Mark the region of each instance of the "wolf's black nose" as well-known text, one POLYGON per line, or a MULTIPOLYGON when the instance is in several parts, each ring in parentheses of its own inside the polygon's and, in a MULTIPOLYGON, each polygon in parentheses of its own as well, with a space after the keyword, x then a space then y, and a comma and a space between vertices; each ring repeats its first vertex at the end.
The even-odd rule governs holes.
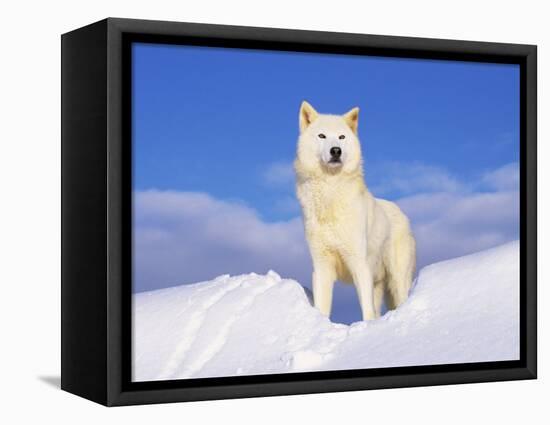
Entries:
POLYGON ((330 154, 332 157, 337 159, 340 158, 342 153, 341 148, 337 147, 332 147, 330 150, 330 154))

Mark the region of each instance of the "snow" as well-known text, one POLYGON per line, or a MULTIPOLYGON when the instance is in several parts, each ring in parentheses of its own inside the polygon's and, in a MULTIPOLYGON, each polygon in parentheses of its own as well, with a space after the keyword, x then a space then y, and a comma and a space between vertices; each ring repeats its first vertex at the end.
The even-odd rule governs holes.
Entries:
POLYGON ((134 334, 133 339, 134 366, 132 379, 139 381, 311 371, 511 360, 519 359, 519 243, 515 241, 486 251, 431 265, 422 269, 409 298, 401 307, 376 320, 348 325, 333 323, 311 306, 307 291, 296 281, 282 278, 272 270, 265 275, 250 274, 237 276, 222 275, 211 281, 134 294, 133 303, 134 334))

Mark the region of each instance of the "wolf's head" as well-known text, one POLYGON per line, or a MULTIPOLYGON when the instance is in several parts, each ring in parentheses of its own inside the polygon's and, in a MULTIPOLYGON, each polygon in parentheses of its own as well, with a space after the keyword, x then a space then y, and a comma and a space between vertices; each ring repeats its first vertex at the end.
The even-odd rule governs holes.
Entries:
POLYGON ((296 168, 299 174, 316 174, 325 173, 332 174, 361 172, 362 162, 360 145, 357 134, 359 109, 355 107, 343 115, 335 115, 319 114, 308 102, 304 101, 301 106, 299 114, 300 136, 298 142, 296 168))

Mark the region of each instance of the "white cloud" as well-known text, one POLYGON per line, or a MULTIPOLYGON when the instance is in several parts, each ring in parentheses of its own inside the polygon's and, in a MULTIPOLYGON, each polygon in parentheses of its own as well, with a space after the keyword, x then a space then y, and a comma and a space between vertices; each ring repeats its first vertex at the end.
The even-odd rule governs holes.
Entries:
MULTIPOLYGON (((480 175, 476 181, 468 182, 459 182, 455 185, 442 184, 442 190, 431 192, 426 190, 422 193, 403 197, 397 201, 411 221, 417 242, 417 260, 420 267, 439 261, 467 254, 492 247, 519 238, 519 167, 517 163, 511 163, 480 175), (448 190, 443 190, 446 185, 448 190)), ((427 178, 437 175, 428 167, 427 178)), ((442 170, 441 176, 451 175, 442 170)), ((424 181, 421 177, 418 181, 424 181)))
POLYGON ((511 163, 494 170, 485 173, 482 178, 482 183, 491 189, 502 190, 516 190, 519 186, 519 164, 517 163, 511 163))
POLYGON ((265 182, 271 185, 285 185, 290 184, 294 182, 295 176, 294 170, 292 162, 279 161, 269 164, 263 172, 262 176, 265 182))
POLYGON ((455 177, 445 169, 440 167, 425 164, 417 162, 410 163, 396 162, 381 162, 383 163, 366 164, 365 171, 368 184, 373 193, 377 196, 395 192, 405 195, 422 192, 457 192, 466 190, 465 184, 455 177))
POLYGON ((417 243, 417 260, 420 267, 438 261, 464 255, 501 244, 519 238, 519 193, 515 191, 503 191, 499 192, 459 194, 439 193, 417 195, 400 199, 397 202, 410 219, 413 226, 413 230, 417 243))
POLYGON ((218 200, 205 193, 149 190, 134 193, 134 220, 135 232, 134 243, 135 261, 134 265, 135 289, 140 291, 209 279, 222 274, 236 274, 253 272, 264 273, 271 269, 275 270, 285 276, 308 282, 310 277, 310 260, 303 233, 303 226, 300 218, 280 222, 268 223, 261 220, 255 210, 239 202, 218 200))

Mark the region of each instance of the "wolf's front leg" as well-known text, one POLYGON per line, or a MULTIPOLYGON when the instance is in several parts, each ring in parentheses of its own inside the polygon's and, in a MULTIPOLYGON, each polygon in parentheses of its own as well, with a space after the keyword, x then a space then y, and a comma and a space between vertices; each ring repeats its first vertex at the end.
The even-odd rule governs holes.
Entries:
POLYGON ((363 320, 371 320, 377 318, 374 302, 374 286, 373 277, 370 268, 369 268, 366 260, 362 261, 358 260, 349 265, 357 292, 360 304, 362 310, 363 320))
POLYGON ((334 267, 325 262, 314 262, 314 269, 312 279, 314 302, 315 307, 325 316, 329 317, 331 312, 333 291, 334 282, 336 277, 334 267))

